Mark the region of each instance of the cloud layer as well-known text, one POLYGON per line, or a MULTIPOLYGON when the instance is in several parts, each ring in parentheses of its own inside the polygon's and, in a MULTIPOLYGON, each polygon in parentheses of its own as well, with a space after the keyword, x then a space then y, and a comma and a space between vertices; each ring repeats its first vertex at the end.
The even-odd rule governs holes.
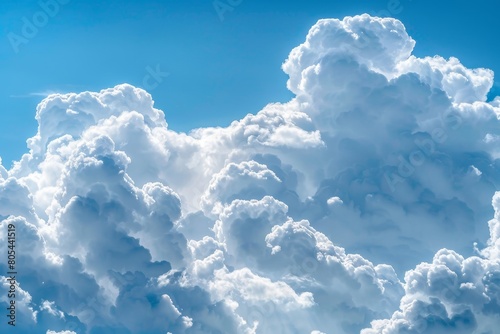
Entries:
MULTIPOLYGON (((17 329, 24 333, 355 333, 370 334, 449 333, 492 334, 500 325, 500 191, 500 97, 488 102, 486 96, 493 84, 492 70, 467 68, 456 58, 429 57, 418 58, 411 54, 415 44, 399 20, 366 16, 319 20, 310 30, 304 42, 292 50, 283 65, 294 99, 284 104, 272 104, 225 127, 195 129, 186 134, 169 130, 164 112, 155 108, 150 93, 126 84, 101 91, 50 95, 37 106, 38 133, 27 141, 29 152, 8 171, 0 165, 1 253, 6 254, 7 225, 14 224, 17 232, 18 310, 17 329)), ((7 308, 8 278, 2 276, 0 304, 7 308)), ((1 273, 8 272, 2 259, 1 273)))

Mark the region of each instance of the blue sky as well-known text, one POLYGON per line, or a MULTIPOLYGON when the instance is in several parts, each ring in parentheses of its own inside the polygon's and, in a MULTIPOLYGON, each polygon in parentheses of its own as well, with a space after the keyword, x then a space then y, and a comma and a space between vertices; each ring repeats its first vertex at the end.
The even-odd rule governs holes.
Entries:
POLYGON ((36 0, 7 1, 0 3, 0 17, 3 37, 0 44, 0 71, 2 79, 0 83, 0 153, 6 166, 26 152, 25 140, 36 132, 35 108, 46 92, 94 91, 125 82, 142 87, 149 70, 160 66, 160 70, 170 74, 154 89, 150 90, 158 108, 165 111, 170 127, 178 131, 188 131, 195 127, 214 125, 224 126, 248 113, 255 113, 269 102, 286 101, 293 95, 285 87, 287 76, 279 69, 291 49, 300 43, 310 27, 319 18, 334 17, 338 18, 361 13, 390 13, 404 23, 409 33, 418 41, 414 52, 417 56, 440 54, 445 57, 456 56, 468 67, 485 67, 500 72, 499 54, 500 44, 492 38, 491 30, 497 25, 498 2, 485 0, 473 2, 461 1, 400 0, 398 4, 388 0, 324 1, 278 1, 244 0, 231 11, 224 13, 224 21, 220 20, 211 0, 167 1, 116 1, 72 0, 61 6, 60 11, 25 44, 19 45, 19 52, 15 53, 7 36, 12 32, 20 35, 24 17, 30 19, 42 9, 36 0))

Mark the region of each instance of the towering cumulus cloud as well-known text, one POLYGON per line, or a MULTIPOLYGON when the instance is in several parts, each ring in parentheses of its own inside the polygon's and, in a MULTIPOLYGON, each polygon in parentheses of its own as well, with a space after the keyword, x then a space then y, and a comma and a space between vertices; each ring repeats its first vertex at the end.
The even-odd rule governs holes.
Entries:
MULTIPOLYGON (((411 54, 415 44, 399 20, 364 16, 319 20, 310 30, 304 43, 293 49, 282 67, 289 76, 287 85, 296 97, 284 104, 272 104, 225 127, 195 129, 186 135, 169 129, 163 112, 154 108, 152 97, 144 90, 125 84, 101 91, 50 95, 37 106, 38 133, 27 141, 29 150, 9 171, 0 165, 0 253, 7 254, 7 227, 15 225, 17 266, 16 329, 21 333, 220 333, 443 334, 448 333, 495 334, 500 326, 500 191, 500 98, 486 99, 493 82, 493 73, 486 69, 468 69, 457 58, 416 57, 411 54)), ((10 286, 7 264, 1 259, 0 307, 6 311, 10 286)), ((0 326, 2 332, 10 330, 4 318, 0 326)))

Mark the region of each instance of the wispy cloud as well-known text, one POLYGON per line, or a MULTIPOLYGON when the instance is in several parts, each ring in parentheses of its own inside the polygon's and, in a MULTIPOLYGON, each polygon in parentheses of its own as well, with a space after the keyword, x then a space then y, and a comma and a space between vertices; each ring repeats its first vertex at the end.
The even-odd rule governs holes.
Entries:
POLYGON ((34 92, 25 94, 13 95, 8 96, 11 98, 37 98, 41 97, 44 98, 50 95, 57 94, 65 94, 64 92, 56 90, 46 90, 48 91, 34 92))

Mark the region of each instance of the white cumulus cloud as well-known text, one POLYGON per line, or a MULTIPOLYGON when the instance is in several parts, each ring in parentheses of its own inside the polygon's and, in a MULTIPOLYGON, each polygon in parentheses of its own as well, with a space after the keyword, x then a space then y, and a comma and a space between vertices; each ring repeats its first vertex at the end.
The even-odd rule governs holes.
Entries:
MULTIPOLYGON (((500 156, 498 145, 500 130, 500 96, 489 102, 487 95, 493 85, 493 71, 467 68, 456 58, 445 59, 439 56, 419 58, 412 54, 415 43, 399 20, 364 15, 318 21, 310 30, 303 43, 292 50, 282 66, 294 97, 287 103, 273 103, 224 127, 205 127, 181 134, 169 128, 164 113, 155 108, 151 94, 127 84, 99 91, 49 95, 36 109, 37 133, 27 141, 29 151, 9 170, 0 165, 0 253, 8 253, 7 231, 16 228, 17 329, 24 333, 298 333, 371 334, 448 333, 493 334, 500 326, 500 156)), ((9 276, 0 276, 1 308, 8 307, 9 276)), ((1 274, 8 272, 7 263, 1 260, 1 274)), ((0 324, 1 332, 9 330, 5 321, 0 324)))

